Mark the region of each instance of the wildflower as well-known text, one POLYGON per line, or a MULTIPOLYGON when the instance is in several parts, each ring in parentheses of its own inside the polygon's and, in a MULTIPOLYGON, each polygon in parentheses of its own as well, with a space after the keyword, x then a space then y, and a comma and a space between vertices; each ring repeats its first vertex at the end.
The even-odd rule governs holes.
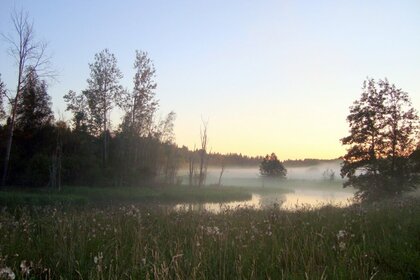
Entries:
POLYGON ((216 226, 212 227, 206 227, 206 233, 209 235, 220 235, 221 233, 218 227, 216 226))
POLYGON ((339 241, 339 249, 341 250, 345 250, 346 248, 346 243, 341 241, 340 243, 339 241))
POLYGON ((337 235, 337 239, 339 240, 345 238, 347 236, 347 232, 344 230, 340 230, 337 235))
POLYGON ((103 253, 101 251, 100 253, 99 251, 98 256, 94 256, 94 263, 96 264, 100 264, 102 261, 103 257, 103 253))
POLYGON ((31 267, 31 264, 27 261, 26 260, 22 260, 20 265, 21 271, 23 275, 29 275, 31 267))
POLYGON ((102 266, 103 254, 104 253, 100 252, 99 251, 98 256, 94 256, 94 262, 97 266, 97 268, 98 272, 102 272, 102 266))
POLYGON ((5 267, 0 269, 0 279, 14 280, 15 279, 15 275, 13 271, 8 267, 5 267))

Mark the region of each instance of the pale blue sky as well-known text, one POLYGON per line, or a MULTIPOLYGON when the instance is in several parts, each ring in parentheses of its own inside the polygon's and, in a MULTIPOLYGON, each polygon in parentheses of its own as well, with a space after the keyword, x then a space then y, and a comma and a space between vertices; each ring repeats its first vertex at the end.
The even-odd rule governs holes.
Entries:
MULTIPOLYGON (((27 9, 34 22, 37 38, 48 40, 53 64, 60 74, 57 82, 51 84, 49 92, 53 99, 53 110, 65 111, 62 96, 70 89, 79 91, 85 88, 89 72, 88 63, 93 61, 94 54, 107 47, 115 54, 124 77, 122 84, 131 90, 133 73, 132 66, 136 49, 148 51, 157 69, 157 96, 160 101, 162 115, 174 110, 177 114, 176 128, 177 144, 191 146, 198 144, 201 118, 209 119, 209 139, 213 151, 241 153, 255 155, 276 152, 281 159, 310 157, 329 158, 341 156, 344 151, 338 140, 347 134, 346 114, 352 102, 359 97, 362 83, 367 76, 378 79, 385 77, 409 93, 416 109, 420 109, 420 1, 161 1, 19 1, 1 0, 0 5, 0 32, 7 33, 11 31, 10 14, 14 7, 27 9)), ((5 41, 0 42, 0 74, 11 90, 15 84, 15 69, 12 61, 7 55, 5 41)))

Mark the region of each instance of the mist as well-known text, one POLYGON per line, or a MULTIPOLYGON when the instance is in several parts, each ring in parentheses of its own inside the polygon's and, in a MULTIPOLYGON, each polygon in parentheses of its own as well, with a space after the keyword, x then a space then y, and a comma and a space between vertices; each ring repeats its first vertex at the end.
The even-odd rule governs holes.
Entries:
MULTIPOLYGON (((271 186, 279 186, 284 185, 285 180, 298 180, 308 181, 316 181, 317 185, 321 181, 327 181, 323 174, 327 170, 331 170, 334 174, 334 181, 342 181, 340 174, 340 161, 335 161, 330 163, 322 163, 310 166, 300 167, 291 167, 287 168, 287 174, 286 179, 284 180, 271 180, 260 176, 258 166, 252 167, 229 166, 225 168, 221 180, 221 186, 228 186, 253 187, 260 187, 264 184, 268 184, 271 186)), ((209 185, 213 185, 218 184, 221 170, 221 168, 215 167, 209 167, 207 171, 206 184, 209 185)), ((182 179, 182 184, 187 184, 188 182, 187 178, 188 170, 183 169, 178 172, 182 179)))

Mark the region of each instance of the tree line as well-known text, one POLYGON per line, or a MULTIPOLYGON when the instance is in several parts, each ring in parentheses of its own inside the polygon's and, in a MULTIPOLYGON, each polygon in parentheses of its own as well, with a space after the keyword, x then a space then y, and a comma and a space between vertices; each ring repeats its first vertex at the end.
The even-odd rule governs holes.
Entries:
MULTIPOLYGON (((278 175, 285 178, 287 171, 284 166, 295 167, 316 164, 319 160, 310 159, 280 162, 275 154, 264 157, 249 157, 241 155, 212 153, 208 146, 207 123, 203 122, 200 135, 200 146, 191 150, 185 147, 179 148, 175 145, 174 124, 176 114, 172 112, 162 119, 157 119, 156 115, 159 105, 156 95, 156 72, 153 62, 147 52, 135 50, 133 67, 135 72, 131 89, 123 88, 120 81, 124 74, 119 70, 116 56, 107 49, 98 52, 88 66, 90 70, 86 89, 79 92, 69 90, 64 96, 67 111, 71 113, 72 118, 70 123, 55 118, 52 110, 47 80, 54 77, 46 51, 46 44, 35 40, 33 26, 24 12, 15 12, 12 16, 14 35, 3 35, 10 47, 9 52, 17 64, 16 91, 9 91, 0 76, 0 155, 4 160, 2 166, 2 185, 49 186, 60 188, 62 184, 75 185, 106 185, 119 186, 181 183, 177 173, 181 166, 188 166, 188 184, 201 186, 205 184, 208 166, 220 166, 222 176, 226 166, 259 166, 262 176, 278 175), (123 113, 122 120, 114 129, 110 115, 116 107, 123 113)), ((349 124, 349 135, 341 139, 342 144, 349 148, 343 157, 341 176, 346 179, 344 186, 357 188, 357 197, 362 200, 370 200, 402 193, 416 188, 419 182, 420 162, 419 119, 407 93, 385 80, 368 79, 364 82, 362 94, 351 107, 347 120, 349 124)))
POLYGON ((4 158, 3 167, 2 185, 44 186, 48 185, 60 188, 62 183, 88 185, 94 184, 113 185, 130 185, 145 182, 154 182, 173 183, 176 179, 176 173, 179 162, 177 148, 174 142, 174 123, 176 115, 173 111, 161 120, 157 119, 156 114, 159 104, 155 96, 157 84, 155 80, 156 72, 152 61, 145 51, 136 51, 133 66, 135 71, 132 90, 124 89, 119 81, 124 76, 118 68, 116 56, 106 49, 96 54, 89 66, 90 74, 87 80, 87 88, 79 93, 70 90, 64 97, 67 107, 72 116, 71 123, 67 123, 62 119, 56 120, 52 111, 47 80, 54 77, 49 58, 46 54, 46 44, 35 40, 33 25, 29 20, 28 14, 22 11, 11 14, 15 32, 10 35, 3 35, 10 47, 9 52, 15 60, 17 67, 17 85, 15 91, 9 91, 0 79, 0 118, 4 119, 0 127, 0 154, 4 158), (116 129, 111 130, 112 122, 110 115, 112 110, 117 107, 123 111, 123 119, 116 129))

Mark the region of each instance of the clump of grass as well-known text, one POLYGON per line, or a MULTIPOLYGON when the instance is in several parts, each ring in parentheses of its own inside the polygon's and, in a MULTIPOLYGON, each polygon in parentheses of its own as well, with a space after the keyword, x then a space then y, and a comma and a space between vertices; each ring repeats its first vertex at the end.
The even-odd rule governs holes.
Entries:
POLYGON ((418 279, 420 275, 420 242, 419 238, 420 220, 420 204, 417 199, 368 206, 357 205, 347 208, 324 207, 313 211, 302 209, 293 212, 279 210, 278 208, 225 210, 218 214, 201 211, 175 211, 164 208, 129 205, 106 207, 96 207, 86 206, 83 211, 49 206, 29 208, 3 209, 0 216, 0 268, 10 268, 19 279, 116 279, 297 279, 418 279))

